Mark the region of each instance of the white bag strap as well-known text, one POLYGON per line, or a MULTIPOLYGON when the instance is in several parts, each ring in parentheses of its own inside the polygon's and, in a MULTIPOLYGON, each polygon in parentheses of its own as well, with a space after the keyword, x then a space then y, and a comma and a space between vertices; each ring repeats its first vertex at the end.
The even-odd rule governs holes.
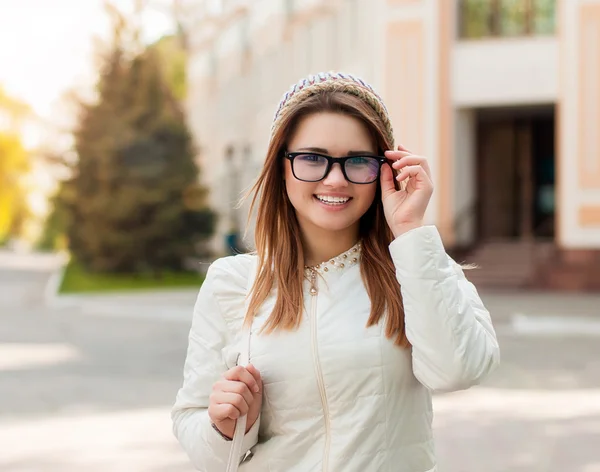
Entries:
MULTIPOLYGON (((237 419, 227 465, 226 472, 237 472, 241 460, 243 439, 244 439, 247 422, 247 417, 245 415, 237 419)), ((242 340, 241 351, 238 360, 238 365, 245 366, 249 365, 250 356, 251 326, 242 330, 242 340)), ((248 278, 247 287, 247 294, 249 293, 256 275, 256 266, 257 262, 255 258, 248 278)), ((250 297, 246 297, 245 305, 245 313, 247 310, 250 297)))

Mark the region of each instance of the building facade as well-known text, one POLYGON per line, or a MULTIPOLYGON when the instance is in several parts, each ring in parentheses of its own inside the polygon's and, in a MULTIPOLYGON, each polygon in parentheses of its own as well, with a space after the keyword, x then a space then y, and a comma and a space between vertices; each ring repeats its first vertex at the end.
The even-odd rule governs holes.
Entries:
POLYGON ((225 235, 245 230, 247 208, 235 209, 235 202, 256 176, 264 159, 273 112, 283 92, 305 75, 330 69, 355 73, 370 82, 382 96, 390 112, 397 142, 430 159, 436 189, 426 219, 437 225, 449 250, 494 270, 478 272, 484 283, 518 286, 563 287, 579 289, 600 288, 600 250, 600 28, 600 0, 225 0, 195 2, 194 26, 190 29, 189 96, 187 107, 205 183, 211 188, 211 203, 221 216, 214 249, 223 253, 230 242, 225 235))

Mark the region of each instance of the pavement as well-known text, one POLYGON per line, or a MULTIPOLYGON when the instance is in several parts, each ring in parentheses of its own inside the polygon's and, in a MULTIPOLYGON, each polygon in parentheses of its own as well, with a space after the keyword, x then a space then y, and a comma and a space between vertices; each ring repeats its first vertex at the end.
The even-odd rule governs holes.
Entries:
MULTIPOLYGON (((109 471, 186 472, 193 470, 171 433, 170 408, 180 383, 195 290, 112 296, 84 296, 61 300, 48 298, 46 288, 61 260, 54 256, 0 253, 0 440, 0 472, 41 472, 109 471)), ((502 366, 481 385, 468 390, 434 397, 434 428, 441 472, 499 471, 532 472, 600 472, 600 295, 565 295, 542 293, 489 293, 481 294, 493 316, 502 349, 502 366)))

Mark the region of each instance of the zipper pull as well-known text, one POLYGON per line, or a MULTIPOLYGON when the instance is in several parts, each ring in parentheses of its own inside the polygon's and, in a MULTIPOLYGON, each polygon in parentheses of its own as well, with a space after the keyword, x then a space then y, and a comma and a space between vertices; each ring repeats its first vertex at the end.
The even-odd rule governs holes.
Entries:
POLYGON ((317 272, 313 267, 309 268, 310 272, 310 280, 309 278, 311 289, 310 287, 310 292, 311 296, 316 296, 318 293, 317 285, 316 280, 317 276, 317 272))

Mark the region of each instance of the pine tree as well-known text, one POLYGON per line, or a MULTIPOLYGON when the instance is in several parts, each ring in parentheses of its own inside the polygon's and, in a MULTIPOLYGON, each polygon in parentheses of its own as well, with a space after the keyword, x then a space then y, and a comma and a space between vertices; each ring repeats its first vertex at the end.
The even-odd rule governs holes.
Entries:
POLYGON ((204 189, 200 187, 190 134, 180 107, 163 78, 158 55, 150 47, 132 55, 123 47, 122 32, 117 27, 114 45, 102 69, 97 87, 98 99, 95 103, 82 106, 75 137, 75 147, 78 158, 73 177, 63 185, 60 197, 66 213, 66 231, 71 252, 80 264, 92 271, 160 272, 165 269, 180 270, 186 257, 194 255, 198 242, 212 234, 215 215, 204 206, 204 189))

